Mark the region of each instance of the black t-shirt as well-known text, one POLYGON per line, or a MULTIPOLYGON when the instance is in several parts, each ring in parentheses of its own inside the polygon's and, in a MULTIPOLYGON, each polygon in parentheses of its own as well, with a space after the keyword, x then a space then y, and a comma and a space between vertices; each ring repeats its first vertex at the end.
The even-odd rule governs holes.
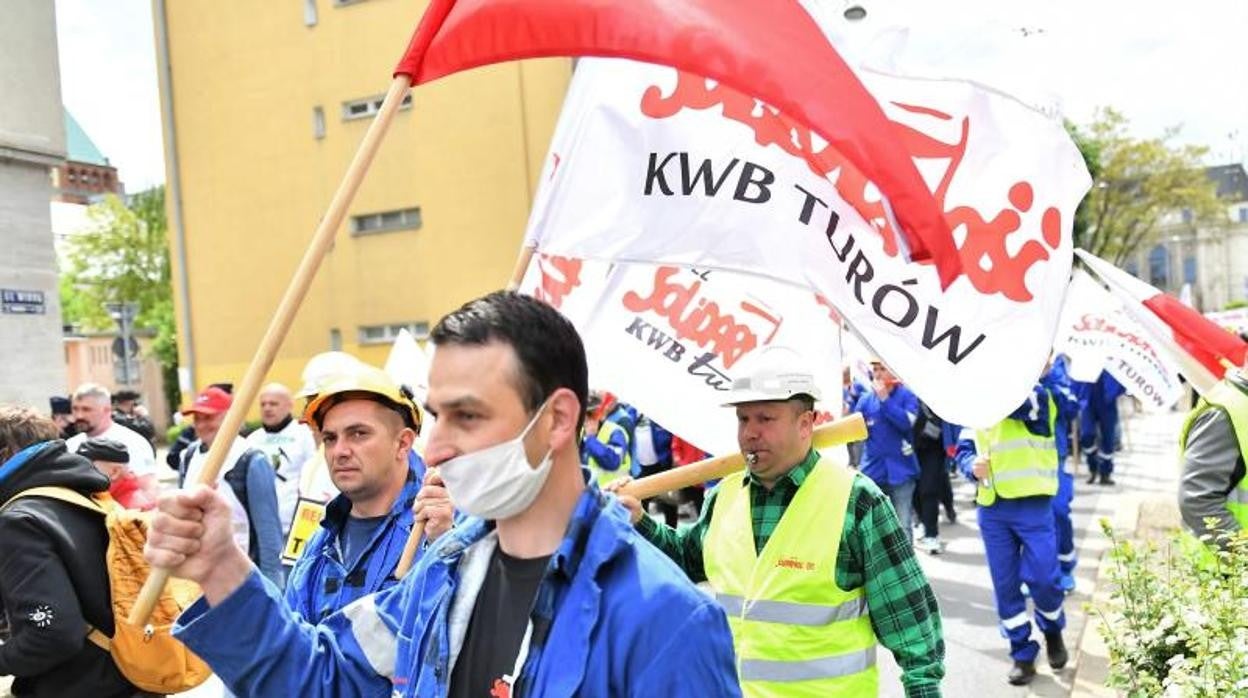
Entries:
POLYGON ((466 635, 455 665, 449 687, 449 698, 489 698, 509 695, 502 690, 502 677, 513 673, 536 593, 549 561, 549 556, 530 559, 513 558, 497 547, 474 607, 466 635))

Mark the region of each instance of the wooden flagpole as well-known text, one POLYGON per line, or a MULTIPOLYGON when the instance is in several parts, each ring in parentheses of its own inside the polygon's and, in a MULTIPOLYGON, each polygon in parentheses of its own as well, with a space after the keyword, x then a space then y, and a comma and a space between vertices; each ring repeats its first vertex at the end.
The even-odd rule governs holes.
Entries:
MULTIPOLYGON (((410 86, 411 76, 400 74, 394 78, 377 115, 365 135, 309 245, 268 327, 219 430, 222 435, 237 434, 249 405, 254 401, 318 269, 331 246, 335 235, 397 112, 410 86)), ((133 625, 141 625, 147 622, 169 577, 169 570, 153 567, 127 620, 133 625)), ((198 483, 211 484, 216 482, 232 440, 228 438, 214 439, 198 483)))
MULTIPOLYGON (((666 471, 632 481, 620 489, 621 494, 627 494, 642 500, 667 492, 681 489, 741 472, 746 466, 742 453, 733 453, 670 469, 666 471)), ((854 413, 815 428, 813 434, 814 448, 819 449, 866 439, 867 429, 862 414, 854 413)))
MULTIPOLYGON (((415 523, 410 533, 395 569, 395 575, 397 579, 402 579, 410 570, 424 534, 426 523, 425 519, 415 523)), ((536 247, 522 246, 513 269, 511 277, 506 287, 507 291, 514 291, 518 289, 536 250, 536 247)))

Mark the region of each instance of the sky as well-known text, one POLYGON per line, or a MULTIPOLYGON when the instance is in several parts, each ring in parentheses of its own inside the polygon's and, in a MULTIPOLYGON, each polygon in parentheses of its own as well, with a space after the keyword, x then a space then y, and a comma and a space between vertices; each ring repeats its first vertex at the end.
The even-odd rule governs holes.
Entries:
MULTIPOLYGON (((1208 165, 1248 161, 1248 48, 1243 48, 1248 31, 1248 1, 1240 0, 883 0, 802 0, 820 19, 826 17, 843 53, 876 68, 919 75, 974 79, 1037 105, 1058 109, 1076 123, 1088 123, 1098 107, 1110 105, 1128 117, 1133 136, 1159 137, 1167 127, 1182 126, 1176 142, 1209 145, 1208 165), (866 19, 850 24, 839 15, 844 6, 856 1, 868 10, 866 19)), ((56 0, 62 100, 100 149, 116 167, 129 192, 136 192, 164 181, 163 149, 150 0, 56 0)))

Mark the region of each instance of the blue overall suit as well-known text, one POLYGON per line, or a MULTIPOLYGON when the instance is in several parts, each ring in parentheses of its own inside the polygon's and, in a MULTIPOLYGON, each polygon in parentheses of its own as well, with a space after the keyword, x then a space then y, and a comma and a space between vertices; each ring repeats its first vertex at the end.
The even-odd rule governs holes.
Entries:
POLYGON ((1040 380, 1057 407, 1055 439, 1058 453, 1058 492, 1051 500, 1057 538, 1058 559, 1061 573, 1060 585, 1067 594, 1075 588, 1073 571, 1077 563, 1071 507, 1074 494, 1074 476, 1068 461, 1071 449, 1070 429, 1072 423, 1080 414, 1080 400, 1072 389, 1065 356, 1057 356, 1049 372, 1040 380))
POLYGON ((1092 476, 1090 483, 1099 476, 1101 484, 1112 484, 1111 475, 1114 469, 1113 454, 1117 449, 1119 437, 1119 417, 1116 399, 1125 393, 1125 388, 1108 373, 1103 371, 1096 381, 1088 389, 1087 404, 1081 415, 1080 446, 1092 476))
MULTIPOLYGON (((1052 502, 1053 497, 1040 495, 1009 498, 998 496, 991 504, 978 506, 978 518, 994 589, 995 600, 1003 634, 1010 641, 1010 655, 1015 661, 1034 662, 1040 645, 1031 638, 1031 621, 1020 585, 1026 583, 1034 600, 1034 622, 1045 636, 1059 635, 1065 624, 1063 605, 1064 595, 1059 585, 1059 572, 1052 502)), ((1008 418, 1021 421, 1028 432, 1039 437, 1051 437, 1048 390, 1038 384, 1029 399, 1008 418)), ((972 468, 977 455, 974 430, 963 429, 956 447, 955 462, 966 477, 975 481, 972 468)))
POLYGON ((340 536, 353 504, 342 493, 330 501, 320 528, 313 536, 291 571, 285 591, 286 604, 302 618, 310 623, 317 623, 362 597, 398 584, 394 572, 414 522, 413 506, 423 481, 426 466, 422 458, 413 450, 409 452, 407 479, 403 489, 367 545, 350 560, 343 559, 340 536))

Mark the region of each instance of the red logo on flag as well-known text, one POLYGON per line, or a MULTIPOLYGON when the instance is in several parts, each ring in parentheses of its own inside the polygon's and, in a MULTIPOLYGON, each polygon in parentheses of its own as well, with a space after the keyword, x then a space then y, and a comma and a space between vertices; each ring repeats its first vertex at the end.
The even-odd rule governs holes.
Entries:
MULTIPOLYGON (((946 199, 949 189, 966 153, 971 127, 969 116, 961 117, 959 141, 950 144, 901 122, 893 121, 903 145, 915 160, 946 160, 945 170, 933 193, 956 237, 959 226, 966 228, 959 247, 965 274, 978 291, 987 295, 1000 294, 1013 301, 1028 302, 1034 297, 1026 286, 1026 274, 1036 264, 1046 260, 1061 244, 1061 212, 1056 206, 1036 205, 1034 187, 1027 181, 1015 181, 1010 187, 998 212, 954 204, 946 199), (1021 232, 1027 239, 1020 245, 1010 238, 1021 232), (1034 209, 1043 213, 1026 217, 1034 209), (1019 248, 1011 255, 1011 246, 1019 248)), ((896 230, 874 185, 830 144, 816 149, 811 131, 755 99, 721 84, 709 84, 703 77, 679 71, 676 88, 666 97, 658 86, 651 86, 642 95, 640 106, 642 113, 654 119, 668 118, 686 109, 705 110, 721 106, 724 117, 752 128, 759 146, 775 146, 804 161, 816 175, 832 180, 839 195, 880 233, 887 255, 899 255, 896 230)), ((943 122, 952 122, 955 116, 923 106, 893 102, 896 107, 943 122)))

